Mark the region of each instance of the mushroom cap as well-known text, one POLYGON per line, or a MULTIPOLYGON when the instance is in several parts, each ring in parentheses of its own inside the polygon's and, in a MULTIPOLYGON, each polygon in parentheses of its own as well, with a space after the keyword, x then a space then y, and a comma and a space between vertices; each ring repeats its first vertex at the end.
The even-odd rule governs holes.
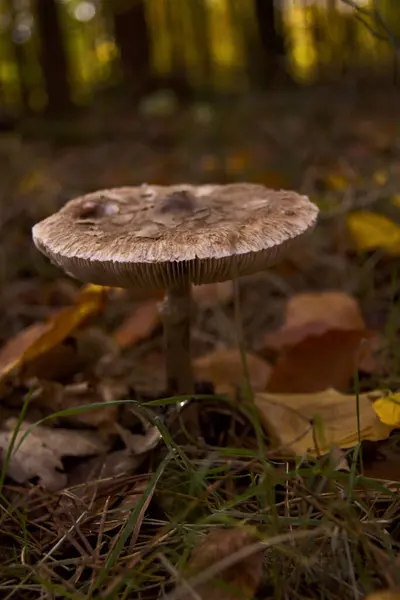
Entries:
POLYGON ((305 196, 286 190, 272 190, 257 184, 238 183, 225 185, 192 185, 123 187, 94 192, 69 201, 60 211, 33 226, 33 239, 37 248, 68 274, 84 282, 121 287, 177 287, 186 283, 199 284, 225 280, 259 271, 279 261, 313 228, 317 220, 318 208, 305 196))

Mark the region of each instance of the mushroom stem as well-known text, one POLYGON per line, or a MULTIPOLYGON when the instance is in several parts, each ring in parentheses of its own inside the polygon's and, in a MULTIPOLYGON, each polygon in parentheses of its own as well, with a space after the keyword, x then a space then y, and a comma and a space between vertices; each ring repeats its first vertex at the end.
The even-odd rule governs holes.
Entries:
POLYGON ((191 299, 191 289, 190 282, 179 287, 169 288, 166 293, 163 318, 164 322, 164 326, 166 350, 166 362, 169 393, 181 395, 186 394, 190 394, 194 392, 194 383, 191 364, 190 341, 191 299))

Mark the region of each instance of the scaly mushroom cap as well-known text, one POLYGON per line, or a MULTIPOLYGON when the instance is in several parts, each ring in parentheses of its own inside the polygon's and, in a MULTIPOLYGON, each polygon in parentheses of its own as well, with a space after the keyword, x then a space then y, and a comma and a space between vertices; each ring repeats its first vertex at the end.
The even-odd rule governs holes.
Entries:
POLYGON ((268 189, 260 184, 191 185, 124 187, 94 192, 70 201, 59 211, 33 227, 33 238, 37 248, 70 275, 84 282, 121 287, 139 286, 149 288, 178 286, 185 282, 199 284, 230 279, 262 270, 283 258, 315 225, 319 209, 306 197, 290 191, 268 189))

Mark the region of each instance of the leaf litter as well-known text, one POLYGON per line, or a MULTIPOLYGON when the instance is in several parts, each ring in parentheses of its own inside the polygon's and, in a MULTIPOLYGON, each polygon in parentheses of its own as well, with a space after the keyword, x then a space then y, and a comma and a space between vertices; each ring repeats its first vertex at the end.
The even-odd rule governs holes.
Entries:
MULTIPOLYGON (((19 514, 29 525, 28 562, 5 560, 2 581, 18 583, 27 577, 33 591, 39 580, 26 566, 41 564, 51 585, 67 588, 72 595, 89 597, 98 580, 102 592, 124 585, 126 595, 159 597, 159 590, 178 588, 193 597, 184 584, 192 567, 202 575, 217 561, 258 539, 278 541, 244 562, 207 580, 201 595, 284 597, 361 598, 374 590, 393 589, 399 583, 394 558, 400 554, 397 524, 398 432, 397 390, 400 386, 395 345, 392 356, 381 356, 381 343, 397 337, 395 260, 397 239, 395 194, 399 184, 395 165, 386 165, 388 147, 396 158, 397 138, 393 132, 381 142, 383 128, 354 114, 352 123, 334 122, 329 143, 314 124, 314 104, 306 102, 301 111, 269 121, 262 102, 246 116, 256 138, 251 148, 237 132, 238 114, 234 107, 218 115, 230 139, 217 164, 222 177, 253 180, 302 190, 323 206, 321 222, 306 252, 260 276, 244 279, 240 295, 246 350, 243 357, 237 347, 232 282, 194 288, 194 367, 201 397, 188 405, 200 413, 200 429, 195 431, 174 399, 165 398, 158 306, 163 297, 160 289, 147 296, 135 289, 128 293, 91 286, 61 295, 68 306, 54 306, 44 287, 37 299, 1 303, 2 340, 10 340, 0 353, 2 419, 0 435, 4 477, 2 535, 20 539, 19 514), (13 430, 27 392, 31 393, 19 434, 12 442, 13 430), (242 397, 248 382, 255 395, 253 408, 242 397), (305 138, 314 150, 297 164, 305 138), (167 455, 171 462, 161 475, 153 476, 167 455), (136 407, 154 410, 151 424, 136 407), (382 202, 390 224, 379 217, 382 202), (290 143, 279 145, 284 130, 290 143), (178 445, 176 431, 184 435, 178 445)), ((19 189, 20 197, 38 199, 30 204, 28 226, 53 210, 54 181, 67 200, 76 190, 99 188, 99 172, 105 186, 128 182, 134 162, 141 180, 167 182, 174 168, 176 180, 209 178, 210 157, 216 153, 198 140, 188 148, 186 137, 168 160, 152 145, 110 141, 105 149, 92 145, 90 166, 87 150, 62 151, 19 189), (107 169, 98 168, 106 156, 107 169)), ((34 275, 45 272, 28 239, 20 238, 20 221, 8 229, 8 283, 19 279, 16 248, 24 247, 34 275)), ((39 594, 49 592, 41 578, 39 594)))
POLYGON ((40 484, 52 491, 60 489, 66 485, 67 477, 63 470, 62 458, 66 456, 91 456, 106 452, 107 446, 98 434, 94 432, 73 431, 59 428, 55 429, 46 427, 37 426, 24 422, 19 425, 15 419, 10 419, 3 424, 3 429, 0 433, 0 450, 3 462, 11 450, 10 458, 6 462, 8 475, 18 483, 25 483, 37 477, 40 484), (12 435, 18 426, 18 432, 16 436, 12 435))

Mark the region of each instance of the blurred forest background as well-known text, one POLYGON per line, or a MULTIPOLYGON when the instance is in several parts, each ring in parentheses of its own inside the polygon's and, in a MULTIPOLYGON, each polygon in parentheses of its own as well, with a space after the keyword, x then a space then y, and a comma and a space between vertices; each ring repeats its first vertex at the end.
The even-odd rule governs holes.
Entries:
POLYGON ((59 117, 85 107, 98 107, 122 98, 126 104, 136 106, 147 95, 163 90, 163 101, 186 102, 195 99, 287 86, 308 86, 318 83, 361 85, 393 85, 397 79, 396 37, 400 35, 400 3, 395 0, 289 0, 135 0, 0 0, 0 104, 5 126, 15 119, 43 115, 59 117))
MULTIPOLYGON (((32 247, 31 226, 75 196, 98 189, 124 185, 250 181, 276 188, 291 188, 305 193, 331 216, 358 206, 379 186, 379 194, 398 191, 399 74, 400 0, 154 0, 0 0, 0 281, 6 306, 10 306, 10 282, 53 280, 56 270, 32 247)), ((7 309, 0 321, 0 339, 4 340, 29 323, 31 316, 11 318, 7 309)), ((335 269, 323 274, 325 287, 343 286, 347 276, 335 269)))

